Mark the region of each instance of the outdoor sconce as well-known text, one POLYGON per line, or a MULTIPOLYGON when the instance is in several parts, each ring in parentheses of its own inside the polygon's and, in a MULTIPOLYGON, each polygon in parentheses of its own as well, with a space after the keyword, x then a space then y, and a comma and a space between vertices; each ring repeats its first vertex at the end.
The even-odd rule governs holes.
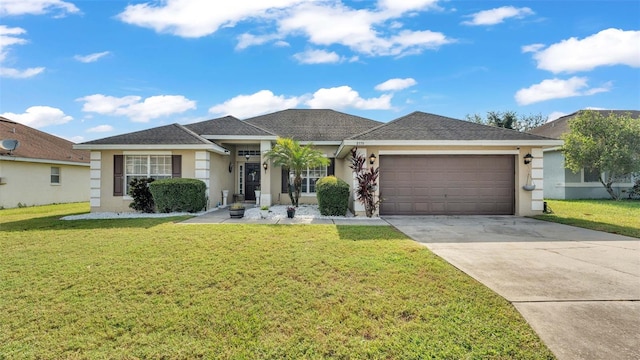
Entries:
POLYGON ((533 156, 529 153, 527 153, 524 157, 524 164, 527 165, 531 163, 533 158, 533 156))
POLYGON ((233 171, 233 163, 231 162, 230 161, 228 169, 230 173, 233 171))
POLYGON ((376 159, 376 155, 373 153, 372 152, 369 158, 369 161, 372 166, 374 164, 376 159))
POLYGON ((262 166, 265 171, 266 174, 268 168, 268 164, 265 160, 265 162, 263 162, 262 166))
POLYGON ((247 161, 251 158, 250 157, 249 153, 247 153, 245 154, 245 158, 247 161))

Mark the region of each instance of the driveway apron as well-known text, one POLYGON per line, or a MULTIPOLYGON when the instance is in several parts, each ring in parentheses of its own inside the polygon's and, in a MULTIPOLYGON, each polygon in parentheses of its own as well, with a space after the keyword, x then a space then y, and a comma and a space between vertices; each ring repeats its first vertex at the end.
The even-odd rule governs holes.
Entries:
POLYGON ((563 360, 616 359, 640 359, 640 239, 616 235, 532 219, 509 216, 387 216, 385 220, 447 261, 493 290, 511 302, 559 359, 563 360))

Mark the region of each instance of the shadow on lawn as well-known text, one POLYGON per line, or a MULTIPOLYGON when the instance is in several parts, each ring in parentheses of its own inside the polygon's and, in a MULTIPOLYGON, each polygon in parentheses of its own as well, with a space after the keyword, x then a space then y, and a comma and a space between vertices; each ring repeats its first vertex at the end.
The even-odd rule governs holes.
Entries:
POLYGON ((378 226, 356 225, 336 225, 336 227, 340 240, 355 241, 378 240, 408 240, 407 236, 391 226, 378 226))
POLYGON ((185 216, 158 218, 138 218, 116 219, 84 220, 60 220, 61 215, 34 218, 10 222, 0 223, 0 232, 7 232, 40 230, 69 230, 78 229, 82 230, 91 229, 122 228, 149 228, 166 223, 182 221, 189 218, 189 216, 185 216))
POLYGON ((534 217, 535 219, 558 223, 577 227, 595 230, 615 234, 638 238, 640 238, 640 229, 632 227, 622 226, 613 224, 581 219, 560 217, 553 215, 539 215, 534 217))

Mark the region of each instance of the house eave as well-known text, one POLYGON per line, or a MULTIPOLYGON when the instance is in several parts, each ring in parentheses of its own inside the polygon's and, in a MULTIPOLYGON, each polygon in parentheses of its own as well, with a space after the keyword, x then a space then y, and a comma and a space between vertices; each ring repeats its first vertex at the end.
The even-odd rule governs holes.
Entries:
POLYGON ((551 139, 547 140, 344 140, 336 152, 336 157, 344 157, 352 147, 356 146, 361 147, 373 146, 377 147, 384 146, 404 147, 415 146, 431 146, 462 147, 466 146, 483 147, 508 146, 516 147, 529 146, 546 148, 551 147, 555 147, 563 145, 563 140, 556 140, 551 139))
POLYGON ((0 161, 10 161, 21 162, 40 163, 56 165, 84 166, 89 168, 90 164, 87 162, 81 162, 67 161, 47 159, 33 158, 22 157, 12 156, 0 156, 0 161))
POLYGON ((225 155, 230 155, 230 151, 220 146, 213 144, 200 144, 196 145, 192 144, 156 144, 152 145, 134 144, 129 145, 117 144, 77 144, 73 146, 74 149, 98 151, 103 150, 165 150, 169 149, 174 150, 203 150, 225 155))
POLYGON ((278 136, 271 136, 249 135, 199 135, 208 140, 224 140, 245 141, 249 140, 254 141, 266 141, 264 140, 276 141, 278 136))

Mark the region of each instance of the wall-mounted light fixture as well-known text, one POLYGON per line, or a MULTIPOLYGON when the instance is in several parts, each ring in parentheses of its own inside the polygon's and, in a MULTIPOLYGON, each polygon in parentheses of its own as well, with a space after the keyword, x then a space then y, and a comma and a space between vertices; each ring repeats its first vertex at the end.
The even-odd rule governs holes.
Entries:
POLYGON ((250 158, 250 154, 247 152, 245 155, 245 159, 248 161, 250 158))
POLYGON ((524 157, 524 164, 527 165, 531 163, 533 158, 533 156, 529 153, 527 153, 524 157))
POLYGON ((373 153, 372 152, 369 158, 369 161, 372 166, 374 164, 376 159, 376 155, 373 153))
POLYGON ((263 162, 262 166, 265 171, 266 174, 268 168, 268 164, 265 160, 265 162, 263 162))
POLYGON ((228 169, 230 173, 233 171, 233 163, 231 162, 230 161, 228 169))

